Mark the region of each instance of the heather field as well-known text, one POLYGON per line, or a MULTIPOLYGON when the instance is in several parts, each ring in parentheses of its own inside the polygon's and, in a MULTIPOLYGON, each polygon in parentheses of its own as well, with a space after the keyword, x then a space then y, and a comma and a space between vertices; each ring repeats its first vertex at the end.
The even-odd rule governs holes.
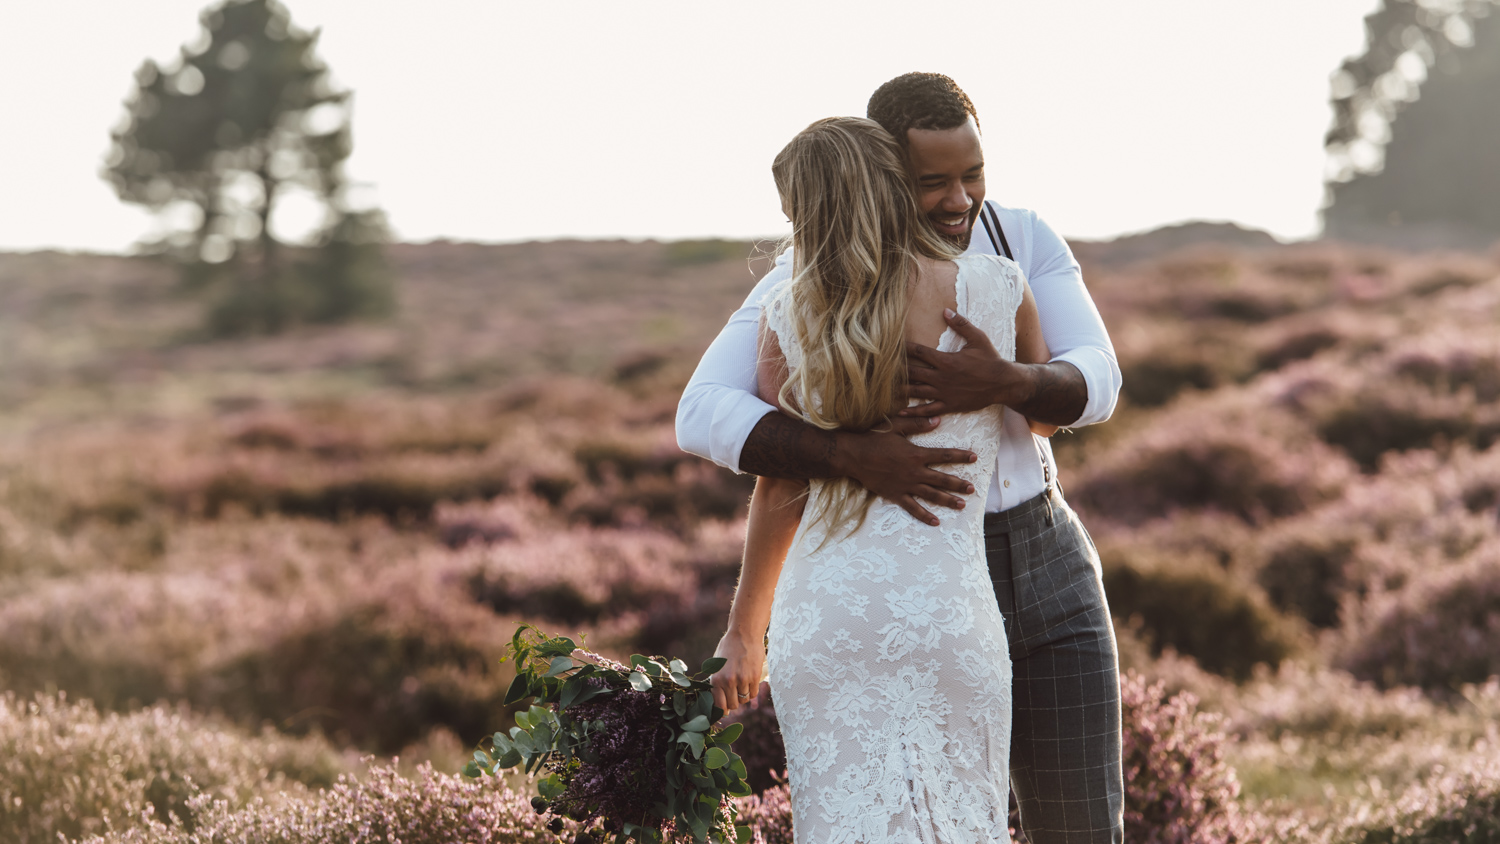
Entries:
MULTIPOLYGON (((389 252, 399 275, 400 316, 387 323, 298 330, 278 337, 206 342, 197 304, 177 290, 171 270, 147 259, 46 253, 0 254, 0 841, 557 842, 512 787, 457 776, 472 746, 511 719, 501 700, 513 675, 497 658, 520 620, 573 636, 608 656, 661 652, 701 661, 720 634, 737 571, 749 481, 678 451, 671 426, 677 397, 699 354, 766 264, 750 243, 399 244, 389 252)), ((1186 243, 1146 238, 1076 247, 1120 356, 1126 389, 1113 421, 1055 439, 1064 488, 1100 546, 1126 674, 1127 819, 1131 841, 1479 842, 1500 840, 1500 273, 1500 254, 1407 254, 1338 244, 1186 243)), ((740 746, 765 792, 742 807, 764 844, 790 843, 784 788, 775 784, 774 714, 755 711, 740 746)))

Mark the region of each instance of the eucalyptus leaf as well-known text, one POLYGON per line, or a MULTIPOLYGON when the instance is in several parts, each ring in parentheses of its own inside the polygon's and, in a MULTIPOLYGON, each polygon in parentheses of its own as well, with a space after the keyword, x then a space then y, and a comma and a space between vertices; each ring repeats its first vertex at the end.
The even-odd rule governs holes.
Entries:
POLYGON ((538 655, 544 657, 554 657, 570 655, 578 647, 574 641, 565 637, 557 637, 544 642, 537 647, 538 655))
POLYGON ((683 730, 700 733, 706 732, 710 726, 710 721, 705 715, 698 715, 682 725, 683 730))
POLYGON ((637 668, 649 662, 650 660, 642 654, 631 654, 629 661, 630 665, 637 668))
POLYGON ((677 673, 688 674, 688 669, 686 663, 679 659, 672 659, 669 663, 670 671, 677 673))
POLYGON ((714 707, 711 693, 707 692, 700 692, 694 702, 691 712, 696 715, 700 715, 706 718, 710 716, 714 707))
POLYGON ((523 759, 522 754, 516 749, 512 748, 499 757, 496 762, 496 768, 501 769, 513 768, 522 763, 523 759))
POLYGON ((717 673, 727 662, 726 658, 718 657, 711 657, 703 662, 700 669, 701 673, 711 675, 717 673))
POLYGON ((548 748, 553 746, 555 737, 550 723, 543 722, 535 727, 532 733, 532 737, 533 745, 538 748, 548 748))
POLYGON ((613 690, 604 687, 594 686, 584 686, 573 701, 573 705, 580 704, 600 695, 612 692, 613 690))
POLYGON ((684 716, 687 710, 686 695, 681 691, 673 692, 672 701, 673 710, 678 717, 684 716))
POLYGON ((681 687, 688 688, 692 686, 692 680, 684 674, 680 672, 672 672, 670 675, 672 682, 681 687))
POLYGON ((538 790, 542 797, 550 801, 555 800, 563 795, 565 788, 558 775, 554 774, 537 781, 538 790))
POLYGON ((736 844, 747 844, 751 839, 753 834, 751 828, 747 825, 736 825, 734 828, 736 844))
POLYGON ((735 741, 744 732, 744 724, 741 722, 735 722, 725 727, 717 734, 714 737, 717 742, 727 745, 735 741))
POLYGON ((584 683, 579 677, 575 676, 564 683, 560 696, 558 704, 560 709, 565 709, 575 703, 580 693, 585 687, 584 683))
POLYGON ((575 668, 575 663, 569 656, 559 656, 552 659, 548 672, 543 676, 546 678, 556 677, 569 670, 575 668))
POLYGON ((729 762, 728 754, 718 747, 714 747, 708 749, 705 753, 703 759, 705 767, 711 770, 723 767, 729 762))
POLYGON ((516 750, 520 752, 523 756, 530 756, 537 752, 535 746, 529 733, 519 730, 518 734, 513 734, 512 739, 516 750))
POLYGON ((530 692, 527 676, 523 673, 518 673, 508 688, 503 703, 509 705, 518 702, 528 696, 530 692))
POLYGON ((629 680, 631 687, 637 691, 645 692, 650 690, 653 686, 651 680, 644 674, 638 670, 633 672, 629 676, 629 680))
POLYGON ((689 746, 692 751, 695 759, 701 757, 704 749, 704 734, 701 732, 683 732, 678 738, 678 742, 689 746))

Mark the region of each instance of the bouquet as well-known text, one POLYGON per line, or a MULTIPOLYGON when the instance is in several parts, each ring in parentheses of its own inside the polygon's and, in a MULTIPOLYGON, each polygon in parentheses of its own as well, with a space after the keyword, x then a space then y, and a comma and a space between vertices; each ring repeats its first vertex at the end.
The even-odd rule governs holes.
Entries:
POLYGON ((560 833, 564 816, 579 822, 578 844, 613 835, 616 843, 658 844, 690 838, 700 844, 743 844, 751 838, 748 826, 735 826, 736 810, 729 798, 750 794, 744 762, 729 747, 744 728, 735 723, 716 731, 711 727, 724 713, 714 705, 708 677, 724 666, 723 658, 708 659, 695 674, 681 660, 633 655, 629 667, 579 648, 572 639, 548 636, 533 626, 521 625, 507 650, 506 659, 515 659, 517 675, 504 698, 507 705, 532 698, 537 702, 515 716, 516 726, 487 740, 490 748, 477 750, 464 772, 473 777, 518 767, 539 777, 532 804, 537 812, 556 815, 548 828, 560 833))

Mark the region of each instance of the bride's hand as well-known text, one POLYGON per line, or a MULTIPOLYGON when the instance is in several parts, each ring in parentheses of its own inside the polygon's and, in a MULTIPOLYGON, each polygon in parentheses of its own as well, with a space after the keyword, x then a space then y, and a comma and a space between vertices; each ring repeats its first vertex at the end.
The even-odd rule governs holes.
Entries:
POLYGON ((713 655, 726 659, 726 663, 711 679, 714 703, 727 714, 744 705, 752 703, 758 696, 765 662, 764 637, 746 637, 731 630, 724 635, 713 655))

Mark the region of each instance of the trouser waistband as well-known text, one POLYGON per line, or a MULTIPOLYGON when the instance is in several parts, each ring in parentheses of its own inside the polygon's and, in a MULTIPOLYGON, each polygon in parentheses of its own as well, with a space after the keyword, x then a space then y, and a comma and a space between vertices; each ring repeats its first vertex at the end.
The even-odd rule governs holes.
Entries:
POLYGON ((1036 529, 1046 526, 1052 526, 1055 520, 1057 510, 1066 506, 1059 490, 1055 484, 1047 487, 1043 492, 1028 500, 1009 509, 996 513, 986 513, 984 517, 984 530, 986 535, 1001 534, 1036 529))

